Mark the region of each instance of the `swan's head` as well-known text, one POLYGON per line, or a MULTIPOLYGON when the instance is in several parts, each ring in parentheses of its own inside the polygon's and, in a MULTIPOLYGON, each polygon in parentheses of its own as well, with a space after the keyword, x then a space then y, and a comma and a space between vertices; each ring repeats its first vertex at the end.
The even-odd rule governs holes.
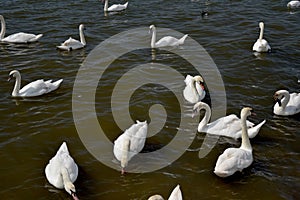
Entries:
POLYGON ((150 197, 149 196, 148 200, 164 200, 164 198, 160 195, 154 195, 150 197))
POLYGON ((79 30, 85 30, 85 28, 83 24, 80 24, 79 26, 79 30))
POLYGON ((199 84, 202 88, 204 91, 204 81, 202 77, 198 75, 199 76, 196 76, 193 78, 195 82, 199 84))
POLYGON ((8 81, 9 81, 13 78, 20 77, 20 75, 19 71, 15 70, 14 70, 10 72, 9 75, 8 81))
POLYGON ((67 192, 72 196, 74 200, 79 200, 76 194, 76 190, 74 184, 70 182, 66 182, 68 183, 65 183, 64 187, 67 192))
POLYGON ((264 24, 265 23, 261 22, 259 24, 260 29, 264 29, 264 24))
POLYGON ((253 110, 252 109, 251 107, 244 107, 241 111, 241 119, 243 117, 247 117, 251 115, 253 110))
POLYGON ((282 106, 282 102, 280 101, 284 98, 284 94, 288 91, 284 90, 280 90, 276 92, 275 92, 274 96, 273 96, 275 101, 279 103, 277 104, 280 106, 282 106))
POLYGON ((194 118, 194 116, 198 114, 200 111, 200 110, 205 109, 206 111, 207 107, 209 107, 206 103, 199 101, 201 102, 197 102, 194 106, 193 109, 192 118, 194 118))

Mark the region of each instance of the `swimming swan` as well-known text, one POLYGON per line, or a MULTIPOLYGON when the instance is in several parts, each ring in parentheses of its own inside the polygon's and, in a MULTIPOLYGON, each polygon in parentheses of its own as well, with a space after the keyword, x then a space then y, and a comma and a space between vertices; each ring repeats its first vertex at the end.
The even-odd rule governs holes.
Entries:
MULTIPOLYGON (((169 197, 168 200, 181 200, 183 199, 181 190, 180 189, 180 185, 177 185, 172 192, 169 197)), ((150 197, 149 196, 148 200, 164 200, 164 198, 160 195, 154 195, 150 197)))
POLYGON ((204 82, 202 77, 198 75, 193 77, 189 75, 187 75, 185 80, 184 81, 186 85, 185 89, 183 91, 184 98, 191 103, 196 103, 200 101, 204 98, 206 94, 203 81, 204 82))
POLYGON ((240 120, 242 128, 242 143, 240 147, 241 148, 229 148, 224 151, 218 158, 214 171, 215 174, 220 177, 227 177, 234 174, 237 171, 241 171, 251 165, 253 161, 252 149, 250 141, 248 136, 247 129, 246 120, 247 116, 251 115, 251 111, 252 109, 248 107, 246 107, 241 110, 241 120, 240 120))
POLYGON ((75 187, 73 183, 76 181, 78 174, 78 167, 71 156, 70 155, 67 146, 65 142, 63 142, 56 154, 49 162, 50 163, 46 166, 45 171, 46 177, 50 184, 59 189, 63 189, 63 188, 72 196, 74 200, 78 200, 75 187))
POLYGON ((268 43, 264 38, 263 40, 264 24, 265 23, 261 22, 259 24, 260 29, 260 33, 259 37, 253 46, 253 51, 260 52, 267 52, 271 51, 271 48, 268 43))
POLYGON ((63 43, 59 46, 57 46, 58 49, 65 50, 69 51, 83 48, 86 46, 86 42, 85 37, 83 31, 85 29, 83 24, 81 24, 80 23, 79 28, 80 41, 76 40, 71 37, 68 39, 63 43))
POLYGON ((127 2, 124 4, 114 4, 109 7, 108 6, 108 0, 105 0, 104 9, 105 12, 115 12, 122 11, 126 9, 128 5, 128 2, 127 2))
POLYGON ((153 25, 152 24, 149 28, 151 32, 152 31, 151 48, 157 48, 169 46, 176 46, 184 44, 185 39, 188 37, 188 34, 184 35, 182 38, 178 39, 171 36, 166 36, 162 38, 158 41, 156 43, 156 27, 153 25))
POLYGON ((121 163, 121 173, 124 174, 125 172, 125 168, 128 164, 129 161, 143 149, 147 135, 147 132, 148 126, 146 121, 142 122, 141 122, 137 120, 135 125, 134 123, 130 128, 129 128, 121 135, 114 141, 114 145, 113 152, 115 156, 121 163))
POLYGON ((287 7, 293 9, 293 8, 297 8, 300 7, 300 1, 296 0, 291 0, 293 1, 288 2, 287 7))
POLYGON ((34 81, 26 85, 21 89, 20 90, 21 84, 21 75, 19 71, 15 70, 14 70, 9 73, 9 77, 8 81, 10 81, 13 77, 16 78, 15 85, 12 94, 13 97, 32 97, 39 96, 45 94, 46 94, 55 90, 58 88, 63 80, 64 79, 61 79, 55 82, 52 82, 52 80, 45 81, 42 79, 34 81))
MULTIPOLYGON (((237 138, 241 138, 242 134, 241 120, 235 115, 233 114, 223 117, 220 118, 210 123, 208 123, 211 117, 211 111, 210 106, 203 102, 199 102, 194 105, 194 115, 200 112, 201 108, 205 110, 205 116, 200 122, 198 126, 198 132, 203 132, 214 135, 218 135, 225 136, 237 139, 237 138)), ((262 126, 266 121, 264 120, 256 126, 251 122, 247 120, 247 128, 250 128, 249 129, 248 133, 250 138, 254 138, 258 133, 262 126)))
POLYGON ((300 93, 291 93, 291 94, 286 90, 278 90, 280 91, 276 91, 274 95, 274 100, 275 98, 276 102, 273 109, 274 114, 284 116, 294 115, 298 113, 300 113, 300 93))
POLYGON ((38 41, 43 35, 44 34, 40 34, 36 35, 34 34, 24 33, 22 32, 13 34, 8 36, 4 38, 6 30, 6 27, 4 18, 1 14, 0 16, 1 24, 0 41, 0 42, 15 43, 29 43, 38 41))

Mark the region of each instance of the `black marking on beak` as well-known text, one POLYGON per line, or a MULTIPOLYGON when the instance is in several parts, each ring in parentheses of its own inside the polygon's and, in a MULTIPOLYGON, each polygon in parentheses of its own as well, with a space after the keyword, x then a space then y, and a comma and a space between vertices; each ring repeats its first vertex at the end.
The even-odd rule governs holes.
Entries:
POLYGON ((9 78, 6 80, 9 81, 13 78, 13 75, 9 75, 9 78))
POLYGON ((280 107, 282 106, 281 99, 277 98, 276 101, 280 107))

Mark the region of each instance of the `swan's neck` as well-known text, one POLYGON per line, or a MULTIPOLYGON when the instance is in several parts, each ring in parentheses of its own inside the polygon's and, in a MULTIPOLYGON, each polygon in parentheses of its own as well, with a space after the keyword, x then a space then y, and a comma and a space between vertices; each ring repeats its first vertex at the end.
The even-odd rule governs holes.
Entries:
POLYGON ((152 35, 151 44, 151 48, 155 48, 156 36, 156 29, 154 26, 152 29, 152 35))
POLYGON ((2 40, 4 38, 6 29, 5 22, 3 16, 0 16, 1 21, 1 25, 0 40, 2 40))
POLYGON ((246 122, 246 116, 241 116, 242 133, 242 141, 241 148, 244 149, 248 150, 252 150, 251 144, 249 139, 247 127, 246 122))
POLYGON ((203 118, 200 122, 198 128, 198 130, 200 130, 204 127, 207 126, 208 123, 211 117, 211 111, 210 107, 206 104, 201 107, 205 110, 205 114, 203 118))
POLYGON ((14 88, 12 94, 12 96, 19 96, 19 92, 21 85, 21 76, 18 72, 17 74, 15 74, 16 81, 15 82, 14 88))
POLYGON ((198 82, 194 81, 193 84, 194 88, 193 86, 192 88, 197 95, 200 95, 202 91, 202 89, 200 85, 196 83, 198 82))
POLYGON ((81 29, 79 30, 80 40, 83 45, 86 45, 86 42, 85 37, 83 31, 83 29, 81 29))
POLYGON ((125 138, 122 149, 122 156, 121 161, 122 173, 124 169, 127 166, 128 162, 128 157, 130 146, 130 140, 129 138, 125 138))
POLYGON ((105 12, 108 11, 108 0, 105 0, 104 9, 105 12))
POLYGON ((62 167, 61 172, 61 173, 63 180, 64 185, 67 185, 67 183, 72 183, 70 179, 70 177, 68 171, 65 167, 62 167))
POLYGON ((261 25, 260 27, 260 31, 259 40, 262 40, 263 38, 264 29, 264 25, 261 25))
POLYGON ((284 92, 283 95, 284 96, 282 100, 281 99, 282 103, 281 101, 281 107, 284 109, 287 105, 290 99, 290 94, 288 92, 284 92))

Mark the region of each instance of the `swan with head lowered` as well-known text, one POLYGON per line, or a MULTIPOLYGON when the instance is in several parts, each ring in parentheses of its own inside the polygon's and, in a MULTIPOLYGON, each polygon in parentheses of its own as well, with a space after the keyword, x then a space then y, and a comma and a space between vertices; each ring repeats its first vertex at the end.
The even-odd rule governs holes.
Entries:
POLYGON ((75 187, 73 183, 76 181, 78 174, 78 166, 70 155, 67 146, 65 142, 63 142, 56 154, 49 162, 46 167, 45 170, 46 177, 50 184, 59 189, 64 189, 72 196, 74 200, 78 200, 75 187))
MULTIPOLYGON (((168 199, 169 200, 181 200, 183 199, 181 190, 180 189, 180 185, 177 185, 173 190, 168 199)), ((148 200, 164 200, 164 198, 160 195, 154 195, 150 197, 149 196, 148 200)))
POLYGON ((188 34, 184 35, 182 38, 178 39, 171 36, 166 36, 162 38, 158 41, 156 43, 156 27, 153 25, 152 24, 149 28, 151 33, 152 30, 151 47, 152 48, 157 48, 169 46, 178 46, 184 44, 185 39, 188 37, 188 34))
POLYGON ((137 120, 135 125, 134 123, 130 128, 129 128, 121 135, 114 141, 114 145, 113 152, 116 158, 120 161, 121 165, 121 173, 123 174, 125 173, 125 169, 132 157, 133 157, 139 153, 143 148, 146 140, 147 134, 148 125, 146 121, 142 122, 141 122, 137 120))
POLYGON ((15 70, 14 70, 9 73, 9 77, 8 81, 9 81, 13 78, 15 78, 16 79, 14 88, 12 92, 12 97, 31 97, 40 96, 44 94, 46 94, 55 90, 59 87, 63 80, 63 79, 58 80, 54 82, 52 82, 52 80, 45 81, 42 79, 34 81, 26 85, 21 89, 20 90, 21 84, 21 75, 19 71, 15 70))
POLYGON ((267 52, 271 51, 271 48, 267 41, 264 39, 263 38, 264 28, 264 24, 265 23, 261 22, 259 24, 260 29, 260 33, 259 37, 253 46, 253 51, 260 52, 267 52))
POLYGON ((4 18, 1 14, 0 16, 1 24, 0 41, 0 42, 13 43, 29 43, 38 41, 43 35, 44 34, 38 34, 38 35, 21 32, 10 35, 6 37, 4 37, 6 32, 6 26, 4 18))
POLYGON ((57 48, 63 50, 70 51, 83 48, 86 46, 86 42, 83 30, 85 29, 83 24, 80 24, 79 27, 79 31, 80 41, 76 40, 71 37, 68 39, 63 43, 59 46, 57 46, 57 48))
POLYGON ((274 95, 274 100, 275 98, 276 102, 273 109, 274 114, 284 116, 294 115, 300 113, 300 93, 291 93, 291 94, 286 90, 277 90, 274 95))
MULTIPOLYGON (((223 117, 220 118, 212 122, 208 123, 211 117, 211 111, 210 106, 203 102, 199 102, 194 105, 194 114, 192 115, 199 113, 203 108, 205 111, 205 115, 198 125, 198 132, 204 132, 209 134, 216 135, 224 136, 234 138, 234 139, 241 138, 242 134, 242 130, 241 121, 237 116, 233 114, 223 117)), ((264 120, 256 126, 251 122, 247 120, 246 123, 248 129, 249 127, 248 133, 250 138, 254 138, 257 135, 259 131, 266 121, 264 120)))
POLYGON ((287 7, 291 9, 300 7, 300 1, 298 0, 293 0, 287 3, 287 7))
POLYGON ((206 94, 204 86, 204 82, 202 77, 198 75, 193 77, 189 75, 187 75, 185 80, 184 81, 186 85, 185 89, 183 91, 184 98, 189 102, 194 104, 200 101, 204 98, 206 94))
MULTIPOLYGON (((104 5, 104 12, 117 12, 122 11, 126 9, 128 5, 128 2, 127 2, 124 4, 114 4, 109 7, 108 6, 108 0, 104 0, 105 4, 104 5)), ((103 0, 102 1, 103 3, 103 0)))
POLYGON ((242 143, 240 147, 241 148, 229 148, 227 149, 219 156, 215 166, 214 172, 217 176, 222 177, 227 177, 233 175, 236 171, 241 171, 251 165, 253 161, 252 148, 248 135, 247 131, 246 118, 251 115, 251 113, 252 109, 250 107, 246 107, 241 110, 241 120, 240 120, 242 128, 242 143))

